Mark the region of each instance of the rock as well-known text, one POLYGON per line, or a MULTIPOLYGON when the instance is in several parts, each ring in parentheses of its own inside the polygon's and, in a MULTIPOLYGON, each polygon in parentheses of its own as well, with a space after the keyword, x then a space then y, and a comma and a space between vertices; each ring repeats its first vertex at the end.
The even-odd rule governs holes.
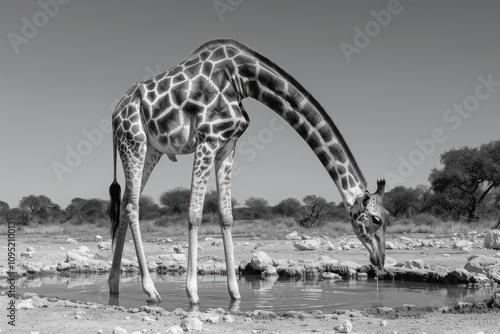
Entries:
POLYGON ((236 321, 233 315, 224 315, 223 317, 223 321, 225 322, 232 323, 236 321))
POLYGON ((467 270, 472 273, 483 274, 490 278, 500 282, 500 258, 486 256, 480 255, 482 256, 471 256, 468 261, 464 267, 467 270))
POLYGON ((470 247, 471 247, 473 243, 469 241, 465 240, 456 240, 453 245, 453 249, 459 250, 470 251, 470 247))
POLYGON ((127 331, 124 329, 120 327, 115 327, 112 331, 111 333, 114 334, 127 334, 127 331))
POLYGON ((78 249, 78 251, 82 253, 86 253, 90 251, 88 247, 86 246, 80 246, 78 249))
POLYGON ((61 246, 60 248, 59 246, 59 250, 65 250, 65 248, 61 246))
POLYGON ((92 259, 88 257, 88 254, 85 256, 70 252, 67 253, 66 266, 58 262, 57 271, 70 270, 71 272, 86 273, 101 273, 108 272, 111 265, 107 262, 102 260, 92 259), (69 268, 66 267, 69 263, 69 268))
POLYGON ((167 329, 166 334, 183 334, 184 332, 182 328, 183 327, 177 326, 179 325, 175 325, 167 329))
POLYGON ((33 258, 35 254, 35 251, 24 251, 26 252, 21 252, 20 256, 22 257, 20 258, 33 258))
POLYGON ((468 270, 461 268, 457 268, 452 271, 449 272, 447 276, 448 280, 455 280, 455 279, 459 281, 460 282, 472 282, 472 281, 474 277, 468 270))
POLYGON ((297 231, 293 231, 293 232, 285 236, 285 239, 290 240, 302 240, 302 237, 300 237, 297 231))
POLYGON ((64 242, 69 243, 76 244, 78 243, 75 239, 69 238, 64 242))
POLYGON ((211 245, 214 246, 222 246, 223 242, 223 240, 221 239, 216 239, 212 241, 211 245))
POLYGON ((34 308, 33 301, 32 299, 24 299, 26 300, 21 300, 21 301, 17 303, 16 308, 17 309, 25 310, 34 308))
POLYGON ((434 247, 434 245, 431 241, 427 240, 422 240, 420 241, 421 243, 421 247, 434 247))
POLYGON ((334 250, 336 249, 334 245, 329 241, 325 244, 327 250, 332 251, 330 250, 334 250))
POLYGON ((111 250, 111 242, 98 242, 98 249, 103 250, 111 250))
POLYGON ((318 250, 321 243, 322 242, 318 239, 307 239, 309 240, 304 240, 299 242, 295 242, 294 245, 295 248, 299 250, 307 250, 309 251, 318 250))
POLYGON ((414 269, 429 270, 430 268, 430 266, 429 265, 424 263, 421 259, 416 259, 418 260, 411 260, 406 262, 403 266, 403 268, 414 269))
POLYGON ((181 328, 186 332, 193 332, 198 331, 202 332, 203 326, 202 321, 197 318, 186 318, 182 320, 181 324, 181 328))
POLYGON ((500 230, 494 230, 487 232, 487 233, 485 237, 484 246, 485 248, 500 249, 500 230))
POLYGON ((444 253, 446 254, 441 255, 444 257, 450 257, 450 254, 444 253))
POLYGON ((400 237, 401 240, 407 242, 412 242, 413 240, 411 238, 405 237, 400 237))
POLYGON ((220 322, 220 317, 217 315, 210 314, 212 315, 208 315, 203 318, 203 321, 207 322, 205 323, 215 324, 220 322))
POLYGON ((341 280, 342 280, 342 277, 334 273, 328 272, 324 272, 322 275, 323 279, 341 280))
POLYGON ((397 261, 394 259, 390 257, 386 257, 385 262, 385 266, 393 266, 397 265, 397 261))
POLYGON ((273 266, 273 262, 271 258, 264 252, 260 251, 256 251, 258 252, 254 252, 251 261, 251 265, 253 269, 263 271, 267 270, 268 268, 273 266))
POLYGON ((341 333, 351 333, 352 329, 352 325, 350 321, 348 319, 344 319, 341 324, 334 327, 334 330, 341 333))
POLYGON ((181 246, 177 245, 172 247, 173 252, 175 252, 177 254, 183 254, 184 252, 181 246))
POLYGON ((32 247, 28 246, 26 250, 28 252, 35 252, 35 249, 32 247))
POLYGON ((386 240, 385 249, 387 249, 394 250, 399 249, 393 242, 387 241, 386 240))
POLYGON ((41 262, 18 262, 17 267, 19 272, 25 272, 29 274, 40 274, 42 271, 43 266, 42 266, 41 262))
POLYGON ((97 241, 102 241, 103 239, 103 237, 99 235, 96 235, 95 238, 97 241))

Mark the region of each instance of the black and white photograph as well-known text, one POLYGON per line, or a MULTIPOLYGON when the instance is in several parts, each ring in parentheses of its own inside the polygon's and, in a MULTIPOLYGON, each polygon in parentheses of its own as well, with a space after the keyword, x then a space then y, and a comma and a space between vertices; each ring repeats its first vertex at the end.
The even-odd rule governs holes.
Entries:
POLYGON ((136 334, 177 333, 235 333, 500 334, 500 3, 492 0, 78 0, 0 0, 0 155, 0 275, 1 333, 49 334, 54 333, 136 334))

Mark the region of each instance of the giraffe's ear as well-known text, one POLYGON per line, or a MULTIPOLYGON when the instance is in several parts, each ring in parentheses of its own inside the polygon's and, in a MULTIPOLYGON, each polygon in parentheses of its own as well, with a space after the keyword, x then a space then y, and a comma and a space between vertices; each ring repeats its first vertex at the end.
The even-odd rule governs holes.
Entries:
POLYGON ((385 179, 382 179, 377 181, 377 189, 375 193, 383 197, 385 190, 385 179))
POLYGON ((369 193, 370 192, 366 192, 361 198, 361 205, 362 209, 365 209, 367 206, 371 197, 369 193))

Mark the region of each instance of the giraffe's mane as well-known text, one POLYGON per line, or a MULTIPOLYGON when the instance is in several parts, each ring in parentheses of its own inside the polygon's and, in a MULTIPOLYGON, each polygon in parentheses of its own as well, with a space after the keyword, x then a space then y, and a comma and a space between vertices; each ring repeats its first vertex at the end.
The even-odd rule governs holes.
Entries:
POLYGON ((298 90, 302 95, 308 99, 313 106, 320 114, 330 127, 342 147, 356 174, 365 188, 367 187, 367 182, 361 170, 343 136, 329 115, 315 98, 291 75, 265 56, 245 45, 233 39, 215 39, 206 42, 198 47, 186 60, 199 53, 203 50, 218 45, 231 45, 247 53, 262 63, 274 70, 298 90))

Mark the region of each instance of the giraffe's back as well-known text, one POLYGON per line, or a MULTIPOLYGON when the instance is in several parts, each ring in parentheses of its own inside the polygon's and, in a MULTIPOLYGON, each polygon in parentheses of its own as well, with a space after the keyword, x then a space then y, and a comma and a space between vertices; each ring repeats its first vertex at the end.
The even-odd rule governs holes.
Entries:
POLYGON ((241 109, 240 101, 243 96, 239 96, 230 77, 232 71, 227 60, 241 52, 233 41, 222 41, 218 43, 214 41, 203 45, 178 65, 149 79, 137 83, 130 88, 127 94, 121 101, 114 114, 114 119, 120 120, 126 117, 128 106, 136 98, 140 103, 140 117, 149 142, 154 147, 166 154, 186 154, 194 152, 196 141, 210 139, 220 141, 226 140, 238 132, 243 132, 248 124, 248 120, 241 109))

